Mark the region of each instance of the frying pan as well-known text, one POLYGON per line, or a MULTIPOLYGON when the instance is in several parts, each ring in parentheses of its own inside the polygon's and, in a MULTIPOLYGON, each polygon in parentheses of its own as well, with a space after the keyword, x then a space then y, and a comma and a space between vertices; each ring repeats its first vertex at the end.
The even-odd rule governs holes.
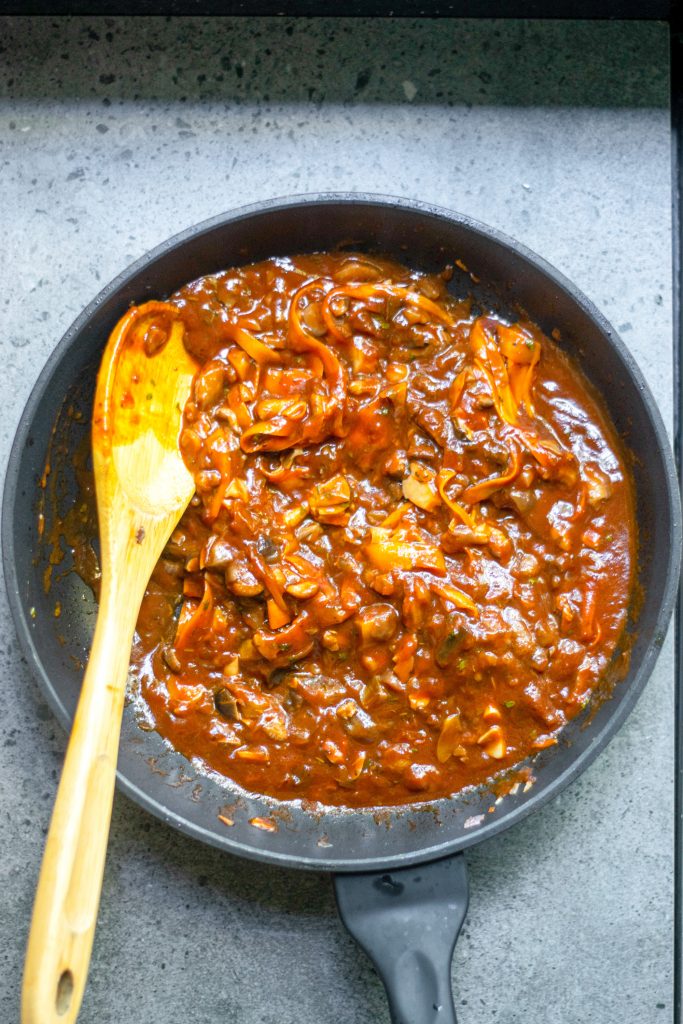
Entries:
POLYGON ((639 531, 638 602, 629 620, 630 667, 626 677, 563 730, 558 745, 542 751, 528 763, 534 781, 497 799, 486 786, 447 799, 400 808, 316 811, 244 792, 174 752, 156 733, 141 730, 132 702, 125 708, 117 776, 119 788, 156 817, 194 838, 236 854, 285 866, 334 872, 337 901, 343 921, 371 957, 384 980, 395 1024, 455 1023, 449 963, 468 903, 464 849, 515 824, 561 791, 589 765, 626 719, 652 671, 672 611, 679 572, 681 536, 680 506, 673 459, 658 409, 638 367, 609 324, 583 295, 547 263, 509 238, 460 214, 406 200, 357 194, 326 194, 258 203, 190 228, 153 250, 106 287, 75 321, 53 353, 32 392, 17 431, 6 478, 2 524, 4 567, 12 612, 23 649, 57 718, 67 730, 72 720, 96 612, 93 596, 70 568, 70 552, 55 570, 49 594, 43 586, 50 550, 44 539, 55 515, 62 515, 77 496, 72 458, 87 436, 96 369, 109 331, 130 304, 163 297, 190 280, 236 264, 300 252, 346 248, 387 254, 422 271, 435 272, 457 259, 460 265, 449 286, 456 296, 472 295, 476 304, 513 317, 523 311, 578 360, 589 380, 602 396, 630 456, 635 482, 639 531), (49 452, 56 500, 44 504, 40 482, 49 452), (264 831, 250 822, 263 816, 275 821, 276 831, 264 831), (37 508, 42 506, 47 522, 43 539, 39 536, 37 508))

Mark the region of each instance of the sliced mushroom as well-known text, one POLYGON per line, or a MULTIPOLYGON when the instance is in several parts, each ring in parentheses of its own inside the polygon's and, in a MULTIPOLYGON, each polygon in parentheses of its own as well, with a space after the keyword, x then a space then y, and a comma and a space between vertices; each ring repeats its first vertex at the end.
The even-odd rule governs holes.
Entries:
POLYGON ((457 437, 455 429, 450 419, 437 409, 409 393, 407 404, 408 409, 414 420, 437 444, 442 449, 454 449, 457 445, 457 437))
POLYGON ((313 649, 313 640, 305 628, 309 625, 308 614, 304 612, 287 625, 275 632, 264 629, 257 631, 253 637, 253 642, 259 653, 275 667, 282 667, 306 656, 313 649))
POLYGON ((378 602, 367 607, 358 612, 356 618, 362 640, 366 643, 372 641, 387 641, 393 638, 398 628, 399 622, 399 616, 397 610, 388 603, 378 602))
POLYGON ((435 460, 438 456, 440 451, 437 445, 418 428, 416 426, 411 432, 407 453, 410 458, 416 458, 426 460, 435 460))
POLYGON ((343 720, 344 727, 346 731, 353 739, 363 742, 371 742, 377 738, 378 734, 378 728, 375 722, 368 713, 359 707, 354 715, 343 720))
POLYGON ((343 474, 338 474, 321 483, 315 485, 308 497, 311 515, 319 522, 334 525, 346 525, 349 520, 348 512, 351 500, 351 493, 348 481, 343 474))
POLYGON ((182 670, 182 666, 178 657, 174 649, 171 645, 167 645, 163 648, 162 655, 163 659, 168 668, 175 674, 179 674, 182 670))
POLYGON ((442 503, 436 485, 434 471, 413 461, 410 465, 410 475, 403 480, 402 489, 404 497, 421 509, 428 511, 435 511, 442 503))
POLYGON ((382 268, 370 261, 354 256, 347 259, 336 273, 336 280, 343 283, 350 282, 358 282, 375 280, 382 276, 382 268))
POLYGON ((427 790, 430 786, 432 782, 437 782, 439 777, 439 771, 435 766, 427 764, 413 764, 405 770, 404 777, 406 786, 412 790, 420 791, 427 790))
POLYGON ((236 698, 231 694, 229 690, 223 687, 214 694, 214 705, 221 716, 227 720, 232 721, 241 721, 241 716, 236 698))
POLYGON ((245 563, 239 560, 233 560, 225 572, 225 582, 228 589, 238 597, 253 597, 262 593, 264 588, 262 583, 258 580, 245 563))
POLYGON ((261 534, 258 538, 256 546, 259 553, 267 563, 272 563, 276 561, 278 557, 278 548, 268 535, 261 534))
POLYGON ((215 469, 203 470, 196 475, 195 479, 195 483, 198 491, 205 492, 212 490, 220 484, 221 480, 221 473, 215 469))
POLYGON ((213 362, 203 369, 195 379, 194 386, 194 394, 195 400, 200 408, 205 410, 217 403, 223 391, 225 372, 222 364, 213 362))
POLYGON ((338 652, 342 647, 342 638, 338 630, 326 629, 322 635, 321 640, 322 646, 328 650, 334 652, 338 652))
POLYGON ((587 497, 589 505, 594 509, 599 507, 612 495, 612 485, 610 479, 602 470, 597 467, 588 465, 584 467, 583 470, 587 485, 587 497))
POLYGON ((527 580, 537 576, 540 570, 540 564, 537 558, 531 553, 525 553, 520 551, 514 557, 511 563, 510 568, 511 575, 521 580, 527 580))
POLYGON ((292 596, 298 599, 303 600, 307 599, 315 595, 319 589, 319 584, 313 580, 303 580, 295 582, 289 583, 285 586, 285 591, 292 596))
POLYGON ((200 557, 200 567, 212 569, 225 569, 232 563, 234 556, 234 550, 228 542, 213 534, 209 539, 200 557))
POLYGON ((513 506, 519 513, 523 515, 529 512, 536 503, 537 499, 534 490, 517 488, 510 488, 507 493, 507 503, 513 506))
POLYGON ((408 469, 408 461, 405 452, 401 450, 397 450, 392 452, 388 455, 384 464, 383 471, 387 476, 401 480, 405 475, 408 469))
POLYGON ((261 729, 273 740, 280 741, 287 739, 289 732, 288 716, 282 707, 274 701, 272 706, 265 710, 261 715, 256 723, 257 727, 261 729))
POLYGON ((460 747, 461 743, 462 726, 459 712, 448 714, 443 723, 437 744, 437 758, 440 763, 445 763, 452 755, 456 753, 456 749, 460 747))
POLYGON ((504 734, 501 726, 496 724, 491 726, 487 731, 478 738, 477 742, 489 756, 497 760, 503 759, 506 755, 507 751, 504 734))
POLYGON ((308 332, 319 338, 324 336, 326 332, 326 326, 322 316, 320 302, 310 302, 303 310, 300 314, 300 318, 308 332))

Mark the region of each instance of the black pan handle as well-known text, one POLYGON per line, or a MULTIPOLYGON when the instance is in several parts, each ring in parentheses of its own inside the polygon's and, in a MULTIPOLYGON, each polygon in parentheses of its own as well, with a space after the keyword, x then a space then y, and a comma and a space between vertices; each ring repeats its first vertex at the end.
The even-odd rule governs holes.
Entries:
POLYGON ((462 853, 447 858, 412 867, 370 873, 337 875, 334 879, 335 894, 341 919, 350 933, 370 957, 381 976, 387 992, 393 1024, 457 1024, 450 980, 450 970, 453 951, 467 911, 469 894, 466 864, 462 853))

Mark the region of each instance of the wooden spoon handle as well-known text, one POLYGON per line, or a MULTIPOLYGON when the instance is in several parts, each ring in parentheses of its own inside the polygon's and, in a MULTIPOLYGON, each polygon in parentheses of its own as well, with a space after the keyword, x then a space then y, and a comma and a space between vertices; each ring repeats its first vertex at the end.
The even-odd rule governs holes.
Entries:
POLYGON ((45 847, 28 942, 22 997, 21 1024, 71 1024, 76 1020, 85 987, 101 890, 113 799, 119 736, 131 646, 139 603, 119 588, 118 599, 103 590, 91 653, 84 679, 45 847))

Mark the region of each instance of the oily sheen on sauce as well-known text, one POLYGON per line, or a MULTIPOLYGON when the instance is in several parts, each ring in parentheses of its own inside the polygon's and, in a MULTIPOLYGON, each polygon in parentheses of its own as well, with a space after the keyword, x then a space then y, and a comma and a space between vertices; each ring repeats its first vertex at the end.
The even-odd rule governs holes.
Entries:
POLYGON ((152 575, 140 613, 131 664, 144 719, 182 753, 254 792, 339 806, 395 805, 445 796, 490 779, 555 741, 564 723, 581 711, 615 656, 626 621, 634 566, 635 534, 632 486, 618 439, 599 401, 569 358, 531 322, 508 323, 447 294, 448 273, 426 276, 384 259, 352 254, 319 254, 271 260, 205 277, 183 287, 144 322, 153 349, 176 320, 182 324, 185 344, 201 363, 184 416, 181 449, 197 491, 152 575))

